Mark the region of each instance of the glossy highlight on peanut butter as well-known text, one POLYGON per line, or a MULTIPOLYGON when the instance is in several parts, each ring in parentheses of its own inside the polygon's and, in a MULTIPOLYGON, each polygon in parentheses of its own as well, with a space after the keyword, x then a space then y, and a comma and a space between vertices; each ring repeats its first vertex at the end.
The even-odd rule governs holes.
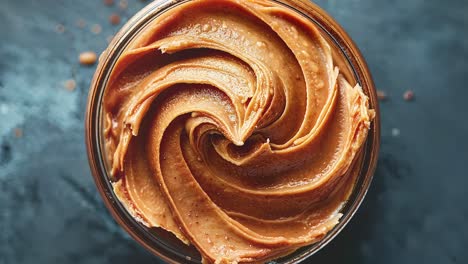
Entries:
POLYGON ((144 28, 131 42, 117 60, 109 79, 103 102, 105 121, 104 137, 116 195, 133 216, 149 227, 159 227, 171 232, 184 242, 194 245, 200 252, 205 262, 234 263, 260 262, 286 255, 300 247, 319 241, 339 222, 341 208, 353 189, 363 154, 361 150, 374 116, 374 111, 369 109, 368 98, 344 68, 341 74, 339 66, 345 63, 343 58, 334 54, 330 45, 311 22, 286 8, 268 1, 228 1, 201 0, 183 4, 162 15, 144 28))

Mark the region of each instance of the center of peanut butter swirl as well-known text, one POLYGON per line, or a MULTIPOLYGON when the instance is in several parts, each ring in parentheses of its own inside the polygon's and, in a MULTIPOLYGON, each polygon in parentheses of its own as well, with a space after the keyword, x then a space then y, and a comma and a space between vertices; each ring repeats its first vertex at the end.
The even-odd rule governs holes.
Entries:
POLYGON ((159 227, 171 232, 185 243, 195 245, 206 263, 246 263, 267 261, 290 253, 302 246, 315 243, 337 224, 341 216, 339 212, 353 187, 361 157, 361 150, 375 113, 368 106, 368 99, 357 84, 354 88, 335 65, 343 65, 343 59, 335 55, 314 24, 291 10, 265 1, 199 0, 183 4, 168 11, 143 29, 120 56, 113 70, 104 98, 106 119, 105 140, 116 194, 132 215, 149 227, 159 227))

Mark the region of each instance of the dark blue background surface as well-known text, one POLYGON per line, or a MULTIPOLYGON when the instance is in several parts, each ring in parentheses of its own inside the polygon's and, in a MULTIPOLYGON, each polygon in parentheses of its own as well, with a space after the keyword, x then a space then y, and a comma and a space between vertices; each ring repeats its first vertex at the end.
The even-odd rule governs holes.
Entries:
MULTIPOLYGON (((334 16, 352 36, 366 57, 378 88, 385 91, 391 98, 381 104, 382 120, 382 145, 379 165, 369 194, 361 209, 345 230, 325 249, 310 259, 311 263, 466 263, 468 239, 468 191, 468 109, 468 2, 461 0, 321 0, 316 2, 334 16), (401 99, 406 89, 415 90, 416 100, 411 103, 401 99)), ((75 1, 69 0, 0 0, 0 263, 154 263, 158 261, 129 238, 116 224, 104 207, 91 178, 85 151, 83 119, 88 88, 94 69, 78 66, 77 55, 84 50, 93 50, 99 53, 106 47, 106 38, 119 28, 109 24, 108 17, 112 12, 119 12, 125 20, 145 4, 140 1, 130 0, 128 9, 120 12, 118 6, 105 7, 100 0, 75 1), (63 81, 74 78, 78 88, 70 92, 63 87, 63 81), (95 23, 102 25, 103 31, 98 35, 91 33, 89 28, 95 23), (88 23, 85 29, 78 28, 75 24, 80 17, 88 23), (54 31, 58 22, 66 26, 63 35, 54 31), (16 128, 21 128, 25 134, 18 139, 14 132, 16 128)))

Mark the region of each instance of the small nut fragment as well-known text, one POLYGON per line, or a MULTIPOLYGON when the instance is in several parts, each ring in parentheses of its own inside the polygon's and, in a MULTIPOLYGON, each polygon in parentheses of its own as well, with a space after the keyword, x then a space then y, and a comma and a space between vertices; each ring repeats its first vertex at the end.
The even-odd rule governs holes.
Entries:
POLYGON ((98 24, 94 24, 91 28, 91 32, 97 35, 97 34, 101 33, 102 29, 102 27, 98 24))
POLYGON ((121 19, 119 15, 115 13, 114 13, 110 15, 109 18, 109 22, 113 25, 118 25, 120 23, 121 19))
POLYGON ((378 100, 383 101, 385 101, 387 99, 387 95, 384 91, 380 90, 377 90, 377 94, 378 100))
POLYGON ((123 10, 127 9, 128 5, 128 1, 126 0, 120 0, 119 4, 119 8, 122 10, 123 10))
POLYGON ((103 1, 105 5, 110 6, 112 6, 114 4, 114 0, 105 0, 103 1))
POLYGON ((76 88, 76 84, 75 80, 71 79, 67 80, 64 83, 65 90, 66 88, 68 91, 72 91, 76 88))
POLYGON ((85 65, 92 65, 96 62, 97 58, 97 54, 95 52, 91 51, 85 51, 87 52, 82 52, 79 56, 79 60, 80 64, 85 65))
POLYGON ((405 101, 410 101, 414 100, 414 92, 410 90, 408 90, 404 93, 403 97, 405 101))
POLYGON ((21 138, 23 135, 23 130, 20 128, 16 128, 14 131, 15 137, 17 138, 21 138))

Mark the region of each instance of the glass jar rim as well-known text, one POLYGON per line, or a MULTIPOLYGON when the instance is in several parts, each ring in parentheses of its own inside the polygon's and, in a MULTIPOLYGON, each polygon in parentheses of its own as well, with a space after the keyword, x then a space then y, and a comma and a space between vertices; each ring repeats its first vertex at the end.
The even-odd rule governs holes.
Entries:
MULTIPOLYGON (((190 258, 171 248, 151 233, 148 228, 135 220, 128 212, 116 196, 113 190, 106 163, 103 157, 104 149, 102 137, 102 99, 111 72, 117 59, 135 36, 147 25, 163 13, 177 6, 194 0, 159 0, 149 4, 141 10, 128 21, 116 35, 107 48, 100 56, 98 65, 90 87, 85 120, 85 137, 90 168, 97 187, 107 207, 117 222, 139 243, 145 248, 167 262, 189 263, 200 263, 190 258)), ((362 55, 355 44, 341 26, 322 9, 315 4, 307 0, 268 0, 292 9, 311 21, 327 34, 348 62, 356 81, 360 84, 364 92, 369 98, 370 108, 375 109, 376 115, 363 148, 363 157, 352 192, 341 211, 343 215, 338 224, 319 241, 303 248, 281 259, 277 263, 298 263, 317 252, 336 237, 352 218, 362 202, 369 188, 376 167, 380 143, 380 119, 378 102, 376 93, 370 72, 362 55)))

